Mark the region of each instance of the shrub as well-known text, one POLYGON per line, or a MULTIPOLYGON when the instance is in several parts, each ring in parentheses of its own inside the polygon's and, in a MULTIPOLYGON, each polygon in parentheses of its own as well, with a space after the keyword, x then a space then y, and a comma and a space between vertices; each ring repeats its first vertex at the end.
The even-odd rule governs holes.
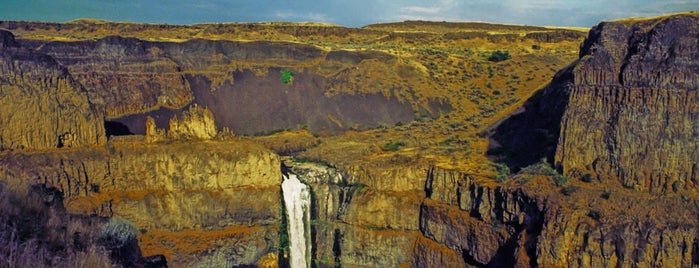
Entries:
POLYGON ((397 141, 395 142, 389 141, 380 148, 384 151, 397 151, 401 147, 407 145, 407 143, 403 141, 397 141))
POLYGON ((561 191, 561 193, 567 196, 569 196, 571 195, 578 190, 578 187, 571 185, 564 187, 561 191))
POLYGON ((0 267, 112 267, 111 261, 104 249, 95 243, 94 234, 96 230, 90 229, 101 219, 68 215, 62 207, 62 200, 57 189, 40 185, 36 185, 27 190, 25 186, 13 187, 6 186, 4 182, 0 180, 0 267))
POLYGON ((100 191, 100 185, 95 183, 91 183, 90 186, 90 191, 95 193, 99 193, 100 191))
POLYGON ((493 165, 495 166, 495 167, 498 172, 498 173, 495 178, 495 180, 499 182, 503 182, 507 180, 509 177, 511 173, 511 172, 508 166, 504 164, 498 163, 493 165))
POLYGON ((288 69, 284 69, 282 70, 281 71, 281 79, 282 83, 286 84, 290 84, 294 82, 293 81, 294 75, 292 71, 288 69))
POLYGON ((545 157, 538 162, 538 163, 530 165, 521 169, 519 173, 522 174, 539 175, 543 175, 548 176, 553 178, 556 185, 559 186, 565 185, 568 181, 569 177, 559 173, 554 169, 547 163, 545 157))
POLYGON ((137 233, 137 229, 129 222, 120 218, 116 217, 112 217, 106 224, 102 226, 99 235, 99 239, 102 244, 108 249, 117 249, 122 248, 128 244, 136 239, 137 233))
POLYGON ((506 60, 510 58, 511 57, 508 51, 502 51, 499 50, 492 52, 490 56, 489 55, 488 60, 494 62, 498 62, 506 60))
POLYGON ((556 172, 553 176, 555 184, 558 186, 560 186, 564 185, 568 182, 570 178, 567 176, 556 172))

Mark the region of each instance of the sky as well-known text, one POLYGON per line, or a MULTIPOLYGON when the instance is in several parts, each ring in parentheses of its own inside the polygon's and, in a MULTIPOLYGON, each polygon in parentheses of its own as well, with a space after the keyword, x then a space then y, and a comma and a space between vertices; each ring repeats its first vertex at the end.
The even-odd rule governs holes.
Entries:
POLYGON ((550 26, 568 26, 591 27, 602 21, 633 17, 646 17, 684 11, 699 11, 699 0, 490 0, 433 0, 429 1, 409 0, 348 0, 340 1, 318 0, 220 0, 198 1, 172 0, 0 0, 0 20, 19 20, 63 22, 81 18, 91 18, 116 21, 174 24, 187 24, 213 22, 261 22, 265 21, 324 22, 350 27, 359 27, 374 23, 411 20, 454 21, 475 21, 510 24, 550 26))

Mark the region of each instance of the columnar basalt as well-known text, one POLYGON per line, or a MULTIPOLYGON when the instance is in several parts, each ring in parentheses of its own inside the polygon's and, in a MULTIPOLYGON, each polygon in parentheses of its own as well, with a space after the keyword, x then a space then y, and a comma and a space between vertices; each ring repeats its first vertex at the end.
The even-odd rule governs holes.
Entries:
POLYGON ((96 112, 81 85, 75 81, 67 69, 56 62, 52 57, 26 49, 19 44, 11 33, 0 30, 0 149, 45 149, 67 147, 74 147, 104 143, 106 138, 101 114, 96 112))
POLYGON ((568 174, 579 172, 593 172, 601 179, 616 179, 625 186, 644 190, 661 192, 679 188, 696 188, 699 175, 697 164, 699 149, 697 141, 699 134, 699 46, 696 39, 699 34, 699 15, 683 15, 637 22, 621 22, 603 23, 592 29, 588 38, 581 47, 581 57, 570 70, 573 84, 567 89, 570 93, 568 105, 563 118, 559 143, 556 153, 556 163, 568 174))
POLYGON ((604 22, 593 28, 581 48, 579 59, 559 72, 550 84, 535 94, 521 109, 493 127, 489 152, 493 160, 504 162, 516 170, 545 158, 565 174, 575 177, 590 176, 602 182, 617 182, 626 187, 644 191, 657 192, 677 191, 681 189, 696 189, 699 170, 696 163, 699 158, 699 148, 696 141, 699 136, 699 46, 696 37, 699 33, 699 17, 695 13, 643 20, 604 22))

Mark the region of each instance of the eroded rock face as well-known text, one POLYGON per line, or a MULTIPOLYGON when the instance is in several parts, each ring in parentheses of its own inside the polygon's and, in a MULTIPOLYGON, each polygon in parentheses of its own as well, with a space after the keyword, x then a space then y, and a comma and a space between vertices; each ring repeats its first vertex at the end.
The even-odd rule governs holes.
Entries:
POLYGON ((593 29, 581 49, 581 58, 571 70, 573 85, 569 88, 570 94, 568 106, 564 115, 559 143, 556 153, 556 163, 568 174, 580 171, 593 172, 603 179, 609 178, 618 179, 624 186, 651 191, 667 191, 677 183, 683 187, 696 188, 699 171, 697 164, 699 157, 699 80, 699 16, 687 15, 632 23, 602 23, 593 29))
POLYGON ((64 195, 68 212, 109 217, 116 215, 134 223, 144 236, 140 242, 144 251, 165 255, 177 265, 191 266, 195 263, 237 265, 253 263, 264 254, 277 251, 280 214, 280 194, 281 172, 278 156, 256 145, 240 142, 187 141, 169 144, 109 143, 105 149, 83 149, 36 154, 15 153, 9 152, 0 156, 0 171, 7 175, 8 182, 40 183, 57 188, 64 195), (179 257, 175 259, 172 252, 161 252, 161 243, 169 243, 179 250, 179 257), (206 252, 202 252, 201 245, 193 247, 189 236, 203 242, 206 252))
POLYGON ((217 133, 217 129, 212 112, 208 109, 195 104, 182 114, 180 121, 176 117, 170 118, 168 134, 171 138, 180 139, 192 139, 208 140, 214 138, 217 133))
POLYGON ((689 14, 637 21, 604 22, 593 28, 581 48, 580 59, 559 72, 551 83, 526 103, 521 110, 494 127, 489 153, 494 160, 503 162, 516 169, 546 158, 566 174, 576 177, 591 174, 601 181, 617 181, 627 187, 645 191, 660 192, 697 187, 699 150, 698 143, 699 127, 699 44, 696 39, 699 32, 699 16, 689 14))
POLYGON ((117 117, 129 114, 156 109, 160 107, 181 108, 193 99, 188 84, 185 80, 181 68, 178 64, 166 56, 164 51, 151 43, 132 38, 125 38, 117 36, 110 36, 94 41, 64 42, 53 42, 23 41, 26 46, 37 49, 36 51, 50 55, 67 68, 73 77, 84 87, 95 106, 109 117, 117 117))
POLYGON ((675 196, 649 198, 649 194, 642 194, 626 189, 617 192, 583 189, 565 193, 541 189, 555 187, 548 177, 523 177, 505 185, 494 183, 488 179, 479 179, 456 171, 432 168, 427 179, 428 195, 422 205, 420 216, 420 229, 424 236, 448 248, 439 250, 417 257, 421 261, 431 255, 438 264, 444 256, 460 255, 466 264, 478 266, 516 267, 616 267, 620 266, 641 267, 667 266, 672 267, 692 267, 698 264, 699 227, 696 223, 696 201, 675 196))
POLYGON ((92 41, 52 42, 29 40, 20 40, 22 44, 37 51, 51 56, 68 69, 77 82, 81 83, 98 110, 103 111, 109 119, 124 125, 131 133, 144 134, 146 117, 151 116, 159 128, 168 128, 168 119, 185 111, 187 105, 196 104, 208 108, 214 115, 219 129, 228 128, 236 133, 250 135, 280 129, 295 129, 303 126, 314 132, 330 134, 350 129, 364 129, 414 120, 416 114, 428 114, 434 117, 453 110, 445 100, 425 98, 415 95, 409 88, 438 86, 420 69, 389 54, 381 52, 327 51, 311 45, 266 41, 246 42, 195 39, 184 42, 154 42, 114 36, 92 41), (284 84, 280 76, 280 70, 289 70, 294 76, 293 83, 284 84))
POLYGON ((4 31, 0 31, 0 149, 43 149, 91 145, 103 143, 106 139, 101 115, 94 110, 80 84, 75 82, 67 70, 56 62, 52 57, 25 49, 17 43, 11 33, 4 31))

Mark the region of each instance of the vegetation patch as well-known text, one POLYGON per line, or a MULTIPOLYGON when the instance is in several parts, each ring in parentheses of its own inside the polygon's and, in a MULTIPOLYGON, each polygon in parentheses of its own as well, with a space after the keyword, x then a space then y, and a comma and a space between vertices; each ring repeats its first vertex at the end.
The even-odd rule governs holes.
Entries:
POLYGON ((506 51, 497 50, 493 52, 492 52, 490 56, 489 55, 488 60, 494 62, 498 62, 506 60, 511 58, 509 51, 505 50, 506 51))
POLYGON ((569 180, 569 177, 559 173, 547 163, 545 158, 537 163, 525 167, 520 170, 519 174, 540 175, 548 176, 553 178, 556 185, 559 186, 565 185, 569 180))
POLYGON ((137 231, 133 224, 127 221, 117 217, 113 217, 100 229, 99 238, 100 242, 108 249, 113 250, 122 248, 128 245, 130 242, 135 241, 137 235, 137 231))
POLYGON ((291 84, 293 83, 294 75, 292 71, 288 69, 284 69, 280 71, 281 75, 281 82, 285 84, 291 84))
POLYGON ((508 166, 504 164, 498 163, 496 164, 494 164, 494 166, 498 172, 498 173, 495 178, 496 181, 501 182, 502 182, 506 181, 509 177, 510 176, 511 172, 508 166))
POLYGON ((402 147, 407 145, 407 142, 403 141, 398 141, 392 142, 394 141, 389 141, 380 148, 384 151, 396 151, 400 149, 402 147))

